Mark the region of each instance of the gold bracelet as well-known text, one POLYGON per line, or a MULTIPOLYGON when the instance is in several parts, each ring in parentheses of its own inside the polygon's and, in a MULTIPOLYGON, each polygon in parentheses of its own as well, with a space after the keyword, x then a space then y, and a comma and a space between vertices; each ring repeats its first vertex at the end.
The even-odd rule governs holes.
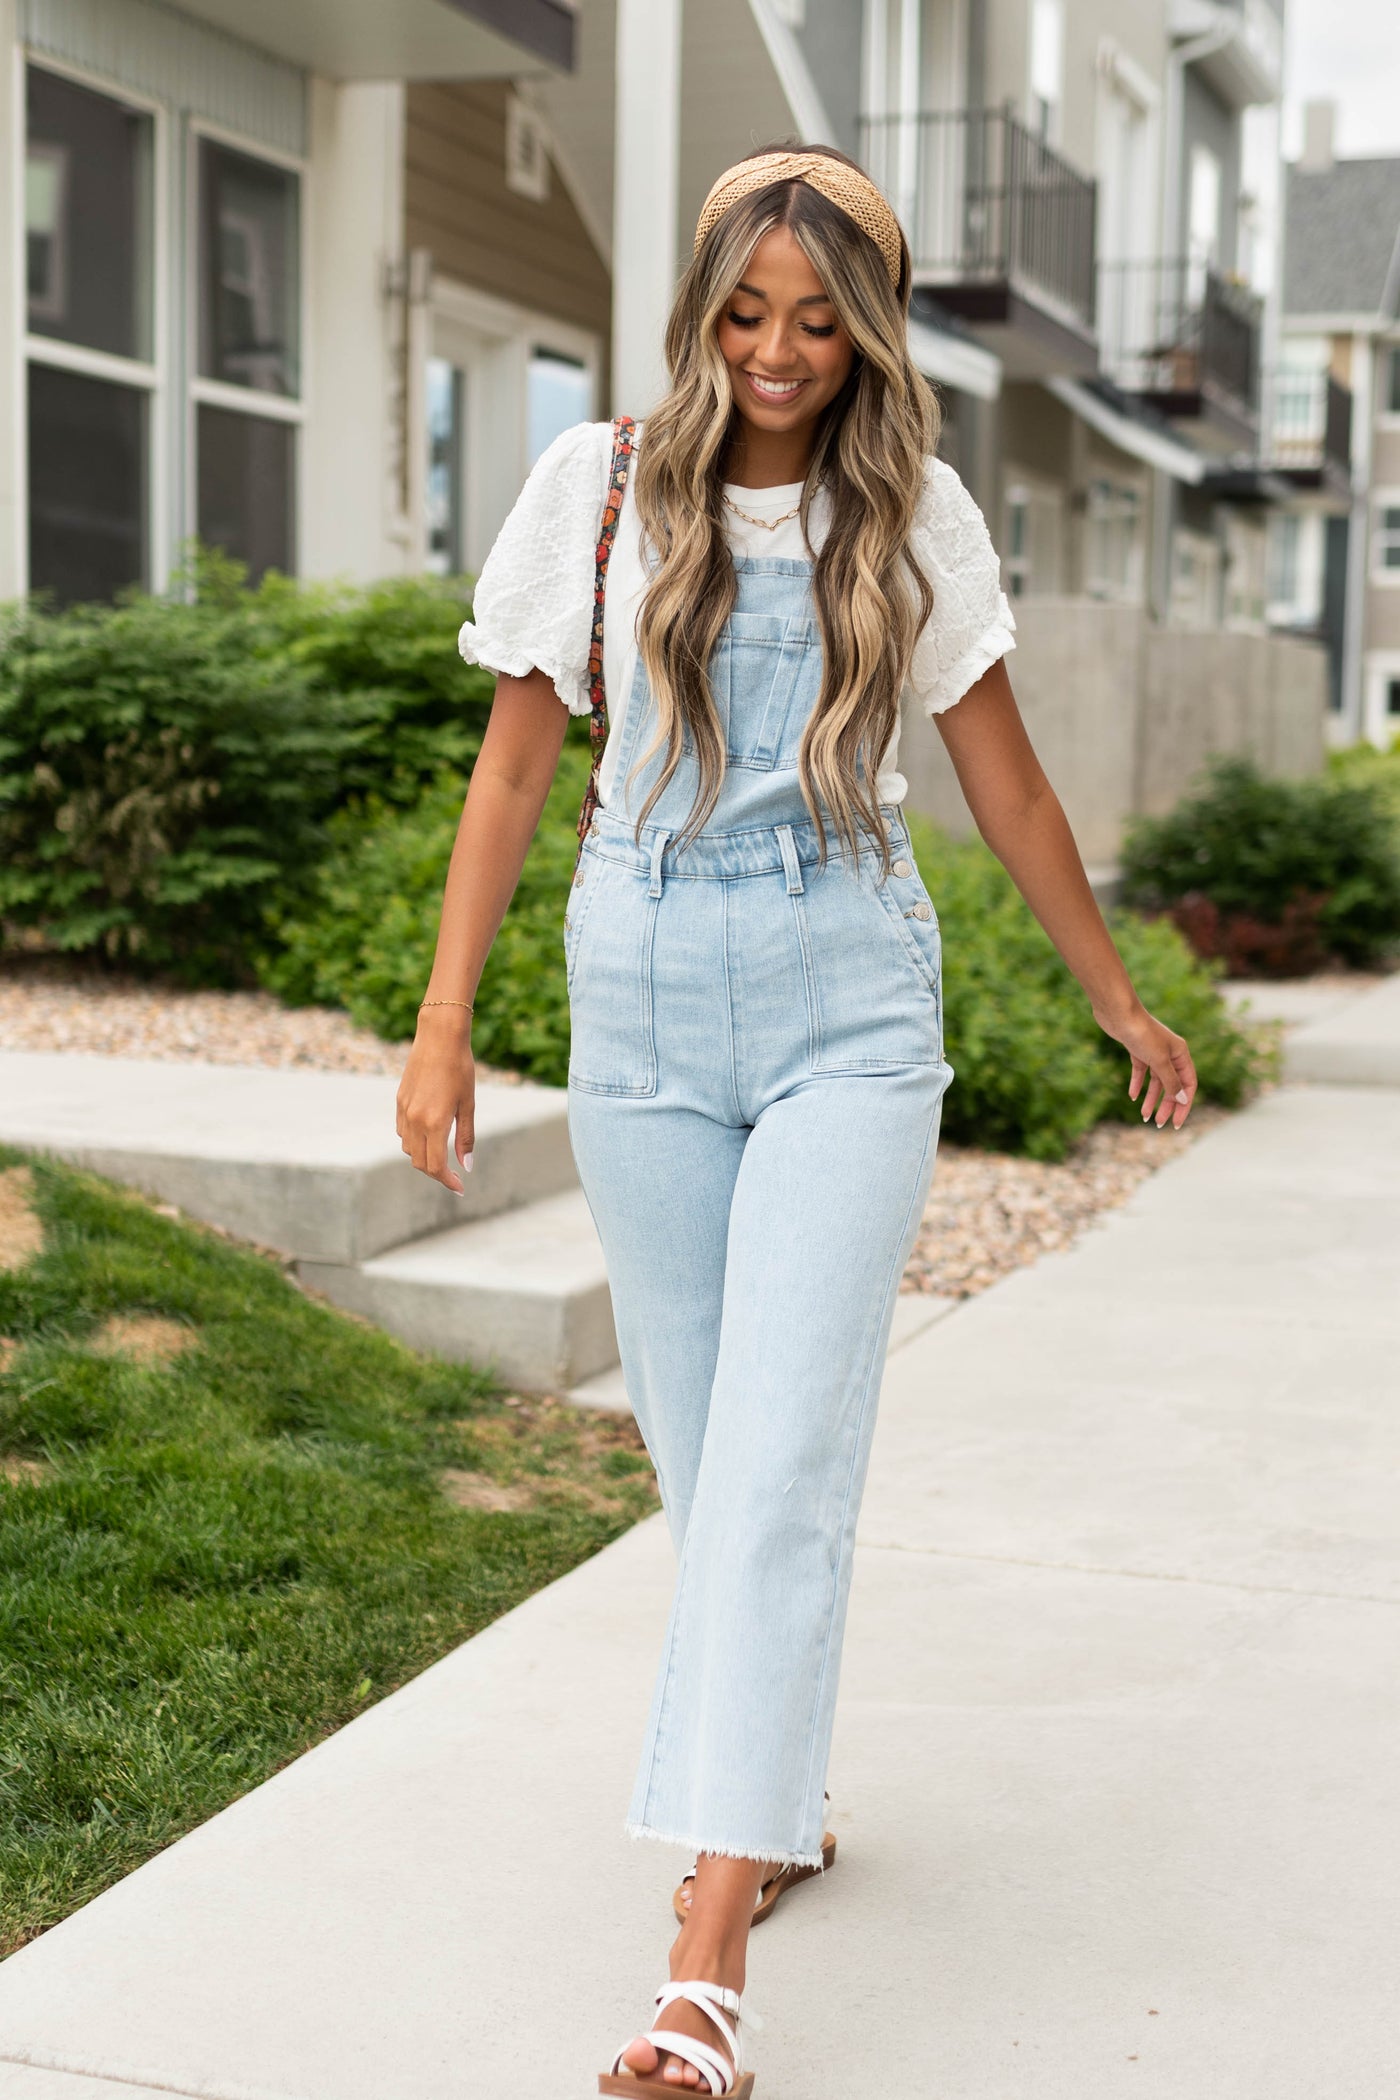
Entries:
POLYGON ((468 1011, 474 1011, 474 1007, 472 1002, 449 999, 426 999, 420 1003, 419 1011, 428 1006, 454 1006, 463 1008, 468 1011))

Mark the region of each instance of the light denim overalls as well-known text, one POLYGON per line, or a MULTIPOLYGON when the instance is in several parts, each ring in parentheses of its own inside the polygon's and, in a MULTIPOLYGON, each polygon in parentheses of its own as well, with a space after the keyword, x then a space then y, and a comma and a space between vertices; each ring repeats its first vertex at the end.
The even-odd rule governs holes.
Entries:
POLYGON ((634 819, 660 761, 625 779, 656 729, 655 703, 640 659, 623 721, 612 808, 598 810, 580 856, 564 932, 572 1017, 568 1115, 578 1169, 605 1251, 627 1391, 654 1462, 679 1558, 677 1585, 628 1827, 699 1851, 820 1864, 823 1796, 857 1516, 894 1303, 930 1183, 944 1089, 939 929, 897 808, 884 809, 895 869, 882 885, 878 849, 867 840, 857 867, 843 857, 829 820, 826 869, 798 786, 797 752, 823 673, 808 561, 737 559, 738 602, 710 668, 726 736, 727 769, 718 804, 698 838, 678 854, 672 842, 690 810, 698 775, 689 749, 635 844, 634 819))

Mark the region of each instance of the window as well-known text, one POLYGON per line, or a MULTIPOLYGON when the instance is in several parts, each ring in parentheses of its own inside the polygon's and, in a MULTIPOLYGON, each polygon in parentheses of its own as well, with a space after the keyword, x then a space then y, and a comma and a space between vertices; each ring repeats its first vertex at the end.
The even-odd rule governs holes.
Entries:
POLYGON ((270 569, 292 574, 295 566, 295 429, 288 422, 235 412, 202 403, 197 408, 197 510, 200 538, 208 545, 226 550, 245 564, 254 581, 270 569))
POLYGON ((65 603, 109 597, 125 586, 149 582, 149 453, 153 388, 153 118, 123 101, 31 65, 26 72, 25 252, 28 383, 30 588, 65 603))
POLYGON ((1377 575, 1400 578, 1400 496, 1388 496, 1376 506, 1374 530, 1374 569, 1377 575))
POLYGON ((459 574, 463 568, 462 502, 464 479, 463 445, 465 376, 461 368, 442 358, 432 357, 427 364, 427 419, 428 457, 426 481, 426 566, 431 573, 442 575, 459 574))
POLYGON ((1173 537, 1171 616, 1174 623, 1195 627, 1214 626, 1219 618, 1220 550, 1217 543, 1207 535, 1179 529, 1173 537))
POLYGON ((1393 345, 1388 348, 1386 382, 1382 396, 1386 413, 1400 415, 1400 345, 1393 345))
POLYGON ((1091 480, 1087 492, 1085 566, 1085 588, 1088 595, 1103 600, 1136 602, 1141 597, 1141 493, 1136 486, 1103 478, 1091 480))
POLYGON ((527 437, 529 462, 532 466, 558 435, 578 423, 589 419, 592 409, 592 378, 584 361, 538 346, 531 351, 527 384, 527 437))
POLYGON ((149 362, 152 344, 152 118, 108 96, 31 66, 27 74, 26 259, 29 328, 34 335, 141 362, 149 362))
POLYGON ((1271 518, 1269 527, 1268 596, 1271 605, 1288 608, 1295 606, 1299 595, 1299 552, 1302 521, 1297 513, 1277 513, 1271 518))
POLYGON ((300 393, 300 179, 295 172, 202 136, 197 141, 197 220, 198 351, 195 383, 196 519, 199 538, 245 563, 254 582, 270 567, 291 574, 296 568, 295 500, 300 393))
POLYGON ((1054 594, 1060 589, 1061 503, 1057 491, 1017 478, 1007 485, 1004 498, 1003 565, 1006 592, 1012 598, 1054 594))
POLYGON ((1391 677, 1386 682, 1386 712, 1389 718, 1400 718, 1400 677, 1391 677))

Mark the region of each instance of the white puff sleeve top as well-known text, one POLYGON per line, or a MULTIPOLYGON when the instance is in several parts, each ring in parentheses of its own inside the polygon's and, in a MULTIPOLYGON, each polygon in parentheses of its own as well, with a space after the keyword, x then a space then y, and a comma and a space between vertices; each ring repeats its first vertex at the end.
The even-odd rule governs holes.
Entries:
MULTIPOLYGON (((588 669, 597 542, 613 445, 610 423, 577 425, 557 438, 537 462, 482 567, 474 597, 474 619, 461 627, 460 648, 466 660, 517 677, 537 667, 549 676, 570 713, 589 712, 588 669)), ((983 514, 951 465, 930 455, 911 537, 911 553, 933 588, 933 608, 914 649, 907 689, 931 716, 952 706, 997 659, 1015 647, 1015 621, 983 514)), ((635 658, 635 607, 645 580, 631 476, 608 571, 604 669, 613 728, 631 683, 630 660, 635 658)), ((726 519, 736 554, 809 555, 797 520, 773 533, 730 515, 726 519)), ((800 491, 734 489, 734 500, 753 512, 791 507, 800 491)), ((819 548, 828 516, 824 491, 812 505, 812 552, 819 548)))

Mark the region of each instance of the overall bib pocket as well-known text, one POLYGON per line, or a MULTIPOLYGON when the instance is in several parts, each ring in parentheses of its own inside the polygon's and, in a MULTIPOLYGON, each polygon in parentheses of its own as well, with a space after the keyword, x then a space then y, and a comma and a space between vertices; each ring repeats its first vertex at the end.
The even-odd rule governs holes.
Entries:
POLYGON ((651 897, 646 877, 620 863, 586 851, 580 866, 586 871, 584 884, 575 887, 566 923, 565 949, 570 1001, 571 1031, 569 1086, 591 1092, 632 1096, 653 1095, 657 1085, 652 998, 652 949, 658 899, 651 897))
POLYGON ((795 768, 801 733, 819 691, 822 664, 819 631, 814 619, 771 613, 734 611, 710 662, 711 691, 724 729, 728 764, 758 771, 795 768))

